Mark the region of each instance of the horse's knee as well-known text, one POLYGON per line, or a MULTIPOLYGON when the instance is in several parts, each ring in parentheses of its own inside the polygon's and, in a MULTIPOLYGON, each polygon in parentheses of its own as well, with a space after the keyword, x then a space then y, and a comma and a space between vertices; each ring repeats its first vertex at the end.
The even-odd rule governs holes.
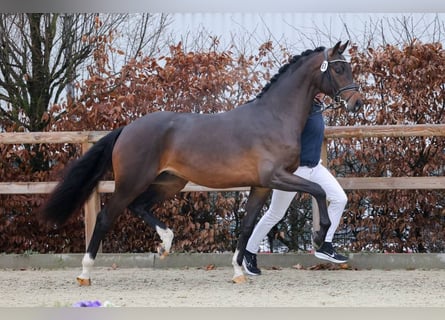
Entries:
POLYGON ((315 198, 320 199, 318 198, 326 199, 326 193, 322 187, 317 184, 315 184, 313 189, 312 194, 315 198))

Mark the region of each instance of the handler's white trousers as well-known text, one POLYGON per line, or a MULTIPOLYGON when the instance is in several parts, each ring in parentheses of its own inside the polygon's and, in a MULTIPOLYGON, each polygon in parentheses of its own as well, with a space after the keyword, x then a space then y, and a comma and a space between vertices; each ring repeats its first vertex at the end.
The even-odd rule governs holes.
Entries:
MULTIPOLYGON (((311 168, 306 166, 302 166, 297 169, 294 174, 318 184, 325 191, 328 203, 328 214, 331 222, 331 226, 328 230, 325 240, 327 242, 332 242, 334 234, 338 226, 343 212, 347 202, 347 197, 344 191, 334 176, 330 173, 328 169, 322 165, 321 162, 315 167, 311 168)), ((257 253, 261 242, 273 227, 276 224, 283 218, 291 202, 296 194, 296 192, 290 192, 278 190, 273 190, 272 198, 269 209, 265 213, 255 227, 246 247, 247 250, 252 253, 257 253)))

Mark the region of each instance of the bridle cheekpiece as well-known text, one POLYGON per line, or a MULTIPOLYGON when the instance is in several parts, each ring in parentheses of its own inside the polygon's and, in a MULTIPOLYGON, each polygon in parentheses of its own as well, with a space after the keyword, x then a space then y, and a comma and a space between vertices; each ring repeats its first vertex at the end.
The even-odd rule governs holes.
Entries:
MULTIPOLYGON (((332 87, 335 91, 335 86, 331 74, 329 67, 329 64, 338 62, 347 63, 349 63, 345 60, 341 59, 337 59, 329 61, 328 58, 328 49, 326 48, 323 53, 324 55, 324 60, 320 66, 320 70, 323 74, 327 74, 330 83, 332 87)), ((360 86, 356 84, 354 82, 341 88, 336 91, 334 96, 334 100, 338 103, 346 103, 348 102, 341 98, 340 94, 346 91, 350 91, 353 90, 358 91, 360 88, 360 86)))

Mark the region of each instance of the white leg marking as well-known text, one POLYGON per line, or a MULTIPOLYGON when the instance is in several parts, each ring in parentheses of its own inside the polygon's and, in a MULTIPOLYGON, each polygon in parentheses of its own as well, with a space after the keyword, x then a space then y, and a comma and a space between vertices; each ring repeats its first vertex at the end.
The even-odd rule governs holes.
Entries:
POLYGON ((233 279, 237 279, 239 277, 243 277, 244 275, 241 265, 240 267, 237 262, 237 258, 239 251, 236 249, 234 254, 232 258, 232 265, 234 269, 234 274, 233 279))
MULTIPOLYGON (((162 241, 161 247, 165 252, 167 254, 169 253, 172 245, 173 237, 174 239, 174 234, 172 230, 168 228, 164 229, 163 229, 158 226, 156 226, 156 231, 159 235, 162 241)), ((164 254, 164 252, 161 252, 161 254, 164 254)))
POLYGON ((77 278, 84 279, 90 279, 90 274, 94 264, 94 259, 91 258, 89 253, 86 253, 83 258, 82 261, 82 274, 77 278))

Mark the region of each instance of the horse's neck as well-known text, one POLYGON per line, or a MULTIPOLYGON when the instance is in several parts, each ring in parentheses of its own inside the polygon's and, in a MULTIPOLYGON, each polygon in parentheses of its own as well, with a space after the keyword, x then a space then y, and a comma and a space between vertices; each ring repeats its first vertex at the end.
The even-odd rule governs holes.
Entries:
POLYGON ((290 66, 287 71, 277 78, 276 82, 271 85, 268 90, 264 92, 261 98, 263 100, 260 104, 265 108, 264 112, 272 113, 274 121, 277 121, 276 127, 281 126, 286 132, 288 127, 295 133, 301 133, 303 129, 310 111, 315 94, 319 92, 319 87, 318 83, 322 80, 319 67, 321 63, 316 55, 305 57, 300 66, 290 66))
POLYGON ((308 115, 312 105, 313 99, 317 91, 316 87, 313 85, 312 80, 306 72, 302 72, 301 75, 295 75, 296 71, 294 74, 288 76, 288 79, 282 79, 282 83, 277 83, 275 88, 271 88, 269 95, 265 95, 265 105, 284 123, 290 125, 298 123, 298 126, 304 126, 308 115))

